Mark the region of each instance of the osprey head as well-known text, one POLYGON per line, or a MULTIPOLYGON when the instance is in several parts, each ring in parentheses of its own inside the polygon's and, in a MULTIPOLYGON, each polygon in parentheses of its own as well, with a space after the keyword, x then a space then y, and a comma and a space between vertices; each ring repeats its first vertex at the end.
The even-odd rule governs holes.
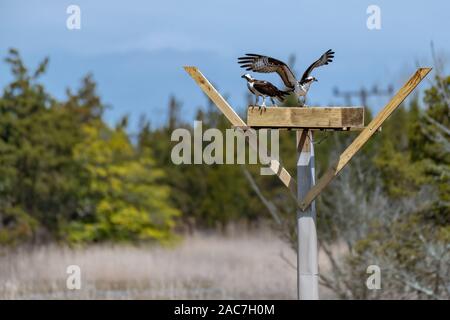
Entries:
POLYGON ((247 73, 241 76, 241 78, 243 78, 247 80, 248 81, 254 80, 254 78, 249 74, 247 73))
POLYGON ((304 83, 310 83, 319 81, 314 77, 310 76, 309 76, 304 80, 304 83))

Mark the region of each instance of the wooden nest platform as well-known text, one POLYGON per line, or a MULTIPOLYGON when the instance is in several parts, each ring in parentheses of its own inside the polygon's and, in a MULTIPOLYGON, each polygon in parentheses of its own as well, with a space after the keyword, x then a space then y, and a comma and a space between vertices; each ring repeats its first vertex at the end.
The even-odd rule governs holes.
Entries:
POLYGON ((255 129, 270 128, 274 129, 321 130, 352 131, 358 131, 364 128, 364 107, 297 107, 268 107, 264 109, 257 106, 249 105, 247 115, 247 126, 255 129))

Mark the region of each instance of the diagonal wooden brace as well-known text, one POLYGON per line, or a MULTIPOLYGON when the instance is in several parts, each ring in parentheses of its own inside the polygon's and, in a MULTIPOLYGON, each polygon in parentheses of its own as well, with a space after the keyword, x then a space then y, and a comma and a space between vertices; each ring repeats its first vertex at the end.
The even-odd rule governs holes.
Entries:
POLYGON ((405 99, 425 77, 431 70, 431 68, 419 68, 411 78, 404 85, 389 102, 369 124, 347 148, 340 156, 338 160, 331 166, 319 180, 316 185, 312 187, 301 202, 301 209, 303 210, 307 209, 312 202, 323 190, 340 172, 378 129, 382 124, 405 99))
MULTIPOLYGON (((228 103, 197 68, 192 66, 185 66, 184 68, 186 71, 194 80, 231 123, 233 127, 245 128, 247 125, 232 108, 228 103)), ((299 207, 300 207, 300 203, 298 203, 296 195, 296 182, 278 160, 274 159, 270 159, 266 157, 267 153, 257 143, 253 143, 258 139, 248 139, 251 148, 259 152, 260 158, 264 163, 270 163, 270 168, 278 177, 281 181, 290 191, 291 196, 296 200, 299 207)), ((249 130, 245 135, 252 135, 255 133, 249 130)))
MULTIPOLYGON (((306 210, 314 200, 323 190, 340 172, 348 163, 352 158, 372 136, 375 133, 380 129, 382 124, 417 86, 431 70, 431 68, 419 68, 413 76, 404 85, 389 102, 370 123, 367 127, 363 129, 359 135, 341 155, 336 163, 334 163, 320 179, 314 187, 308 192, 303 200, 298 201, 296 195, 296 182, 278 160, 265 158, 266 152, 253 143, 254 139, 249 139, 250 147, 259 151, 261 159, 265 162, 270 162, 270 168, 290 191, 291 196, 296 200, 297 204, 302 211, 306 210)), ((216 105, 219 109, 231 123, 234 128, 247 128, 246 124, 236 113, 227 102, 217 91, 201 72, 195 67, 186 66, 185 69, 188 73, 196 82, 204 92, 216 105)))

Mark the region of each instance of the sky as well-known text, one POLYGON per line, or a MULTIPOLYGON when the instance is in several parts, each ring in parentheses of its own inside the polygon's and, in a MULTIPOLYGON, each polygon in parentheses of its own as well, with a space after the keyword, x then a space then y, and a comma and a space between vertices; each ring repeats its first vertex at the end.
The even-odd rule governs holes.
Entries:
MULTIPOLYGON (((236 58, 246 53, 258 53, 272 56, 286 62, 293 53, 296 57, 294 71, 300 76, 307 67, 325 51, 331 48, 336 52, 334 63, 315 70, 313 75, 320 81, 313 85, 309 93, 309 105, 344 105, 345 101, 333 95, 335 85, 342 91, 378 86, 383 89, 391 83, 397 90, 419 66, 432 66, 430 43, 433 42, 438 54, 446 58, 450 52, 450 36, 449 1, 387 0, 323 0, 319 1, 291 0, 280 1, 204 0, 166 0, 162 1, 146 0, 111 1, 99 0, 0 0, 0 56, 3 60, 9 48, 13 47, 19 50, 27 65, 33 68, 45 57, 50 57, 49 70, 41 80, 55 97, 64 100, 66 88, 77 88, 83 76, 92 72, 103 101, 110 106, 104 117, 112 125, 124 115, 129 115, 131 127, 136 126, 141 115, 145 115, 155 127, 167 122, 167 105, 171 93, 182 102, 181 116, 190 121, 195 119, 195 109, 206 104, 206 98, 182 67, 186 65, 194 65, 229 98, 231 105, 238 110, 245 108, 247 90, 245 80, 239 77, 244 73, 236 62, 236 58), (65 25, 69 15, 66 11, 69 5, 78 5, 81 11, 81 30, 71 30, 65 25), (380 7, 381 30, 369 30, 366 23, 369 16, 367 9, 371 4, 380 7)), ((0 62, 0 87, 4 87, 11 78, 7 65, 0 62)), ((268 80, 281 87, 282 83, 277 75, 255 74, 255 78, 268 80)), ((387 97, 369 99, 370 106, 376 111, 382 107, 387 97)), ((358 106, 359 100, 355 98, 351 103, 358 106)))

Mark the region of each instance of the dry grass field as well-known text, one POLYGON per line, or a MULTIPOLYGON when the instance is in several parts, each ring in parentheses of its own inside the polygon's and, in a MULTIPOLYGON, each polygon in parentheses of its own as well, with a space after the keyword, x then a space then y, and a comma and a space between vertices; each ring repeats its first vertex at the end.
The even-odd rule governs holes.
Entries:
MULTIPOLYGON (((295 265, 296 257, 288 245, 267 230, 248 233, 237 233, 226 236, 219 236, 215 234, 200 234, 184 237, 180 243, 173 247, 145 246, 136 247, 126 246, 92 246, 81 249, 71 249, 66 247, 50 246, 31 248, 22 248, 13 252, 4 249, 0 254, 0 299, 296 299, 296 270, 287 261, 295 265), (66 268, 70 265, 78 265, 81 269, 82 286, 80 290, 67 290, 66 285, 66 268)), ((322 290, 322 298, 333 298, 330 294, 322 290)))

